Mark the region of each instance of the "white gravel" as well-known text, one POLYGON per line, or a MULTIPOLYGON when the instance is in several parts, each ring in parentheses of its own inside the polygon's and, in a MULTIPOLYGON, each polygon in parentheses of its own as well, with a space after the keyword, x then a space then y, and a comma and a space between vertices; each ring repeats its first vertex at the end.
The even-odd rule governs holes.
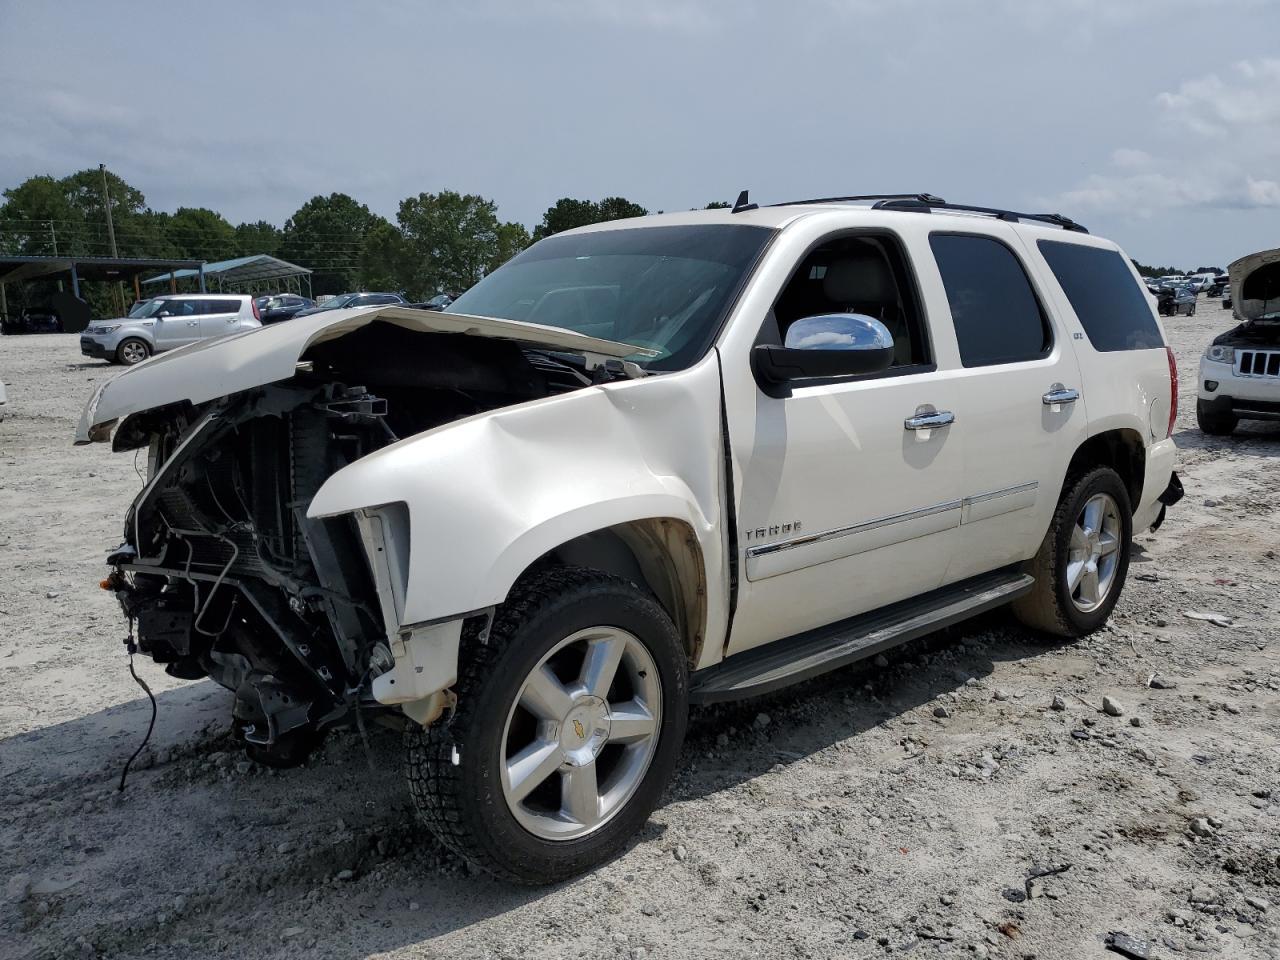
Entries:
POLYGON ((1206 302, 1197 316, 1167 321, 1182 371, 1179 470, 1189 493, 1157 535, 1140 535, 1129 581, 1110 629, 1073 645, 1039 641, 999 614, 890 654, 888 666, 862 665, 758 702, 695 712, 680 774, 638 842, 614 863, 556 889, 516 889, 471 873, 413 825, 394 734, 372 732, 373 772, 358 737, 337 734, 305 768, 277 774, 244 768, 225 735, 230 698, 210 682, 175 682, 147 660, 137 665, 161 703, 154 740, 123 796, 114 791, 122 762, 143 736, 150 707, 128 675, 117 606, 96 586, 138 483, 132 456, 70 445, 75 420, 91 387, 116 369, 81 359, 73 336, 0 338, 0 373, 9 389, 8 417, 0 424, 0 882, 0 957, 881 957, 1101 958, 1109 931, 1152 942, 1152 956, 1280 957, 1274 903, 1280 895, 1280 426, 1245 425, 1233 439, 1206 439, 1194 427, 1196 357, 1231 320, 1206 302), (1229 616, 1228 628, 1182 615, 1187 610, 1229 616), (1123 704, 1123 718, 1101 712, 1104 696, 1123 704))

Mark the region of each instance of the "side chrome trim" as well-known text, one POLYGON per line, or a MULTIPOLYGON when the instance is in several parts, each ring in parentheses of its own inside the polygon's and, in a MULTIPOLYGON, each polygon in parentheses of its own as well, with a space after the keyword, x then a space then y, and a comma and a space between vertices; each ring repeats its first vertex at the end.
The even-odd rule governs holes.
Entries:
POLYGON ((930 516, 961 508, 964 500, 955 500, 839 528, 748 548, 747 553, 749 558, 764 556, 801 546, 827 541, 907 521, 930 516))
MULTIPOLYGON (((1006 511, 1000 509, 984 512, 983 517, 971 517, 972 507, 1007 498, 1021 498, 1027 494, 1034 494, 1038 487, 1038 481, 1032 481, 1001 489, 838 528, 800 536, 772 543, 749 547, 746 552, 748 558, 752 559, 808 545, 832 540, 908 521, 931 516, 957 509, 963 510, 962 523, 993 516, 1006 511)), ((1026 505, 1020 503, 1009 507, 1013 510, 1026 505)))

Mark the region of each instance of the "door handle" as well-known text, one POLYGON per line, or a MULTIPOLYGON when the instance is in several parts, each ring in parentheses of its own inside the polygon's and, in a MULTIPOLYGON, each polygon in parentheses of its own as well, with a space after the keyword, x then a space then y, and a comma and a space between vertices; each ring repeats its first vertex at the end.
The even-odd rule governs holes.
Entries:
POLYGON ((1059 384, 1055 384, 1051 389, 1042 396, 1042 401, 1044 405, 1057 405, 1074 403, 1079 398, 1079 394, 1077 390, 1070 388, 1066 388, 1059 384))
POLYGON ((953 413, 949 411, 933 411, 916 415, 904 420, 904 428, 908 430, 927 430, 950 425, 956 421, 953 413))

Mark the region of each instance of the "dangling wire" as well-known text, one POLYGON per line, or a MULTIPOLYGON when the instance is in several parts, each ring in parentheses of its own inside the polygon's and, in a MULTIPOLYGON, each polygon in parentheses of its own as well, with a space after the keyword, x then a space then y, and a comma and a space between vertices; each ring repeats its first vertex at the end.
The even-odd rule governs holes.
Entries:
POLYGON ((135 671, 133 659, 137 649, 133 634, 133 621, 132 616, 129 620, 129 633, 124 641, 129 657, 128 669, 131 675, 135 681, 147 695, 151 704, 151 716, 147 731, 142 742, 134 752, 127 760, 121 775, 118 792, 122 792, 125 787, 126 779, 133 763, 147 745, 153 732, 157 714, 157 702, 151 690, 135 671))

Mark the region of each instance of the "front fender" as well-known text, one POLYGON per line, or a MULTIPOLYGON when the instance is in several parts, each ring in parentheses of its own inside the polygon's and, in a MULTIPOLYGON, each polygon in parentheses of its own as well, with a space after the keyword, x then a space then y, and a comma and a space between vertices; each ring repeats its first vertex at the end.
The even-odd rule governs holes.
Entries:
POLYGON ((488 412, 402 440, 338 471, 320 489, 307 510, 310 517, 328 517, 399 502, 407 505, 409 557, 401 625, 442 620, 502 603, 519 575, 542 555, 577 536, 626 522, 667 517, 687 523, 699 541, 708 587, 707 636, 723 632, 727 591, 726 534, 722 521, 723 449, 721 435, 718 361, 714 352, 690 370, 598 386, 488 412))

